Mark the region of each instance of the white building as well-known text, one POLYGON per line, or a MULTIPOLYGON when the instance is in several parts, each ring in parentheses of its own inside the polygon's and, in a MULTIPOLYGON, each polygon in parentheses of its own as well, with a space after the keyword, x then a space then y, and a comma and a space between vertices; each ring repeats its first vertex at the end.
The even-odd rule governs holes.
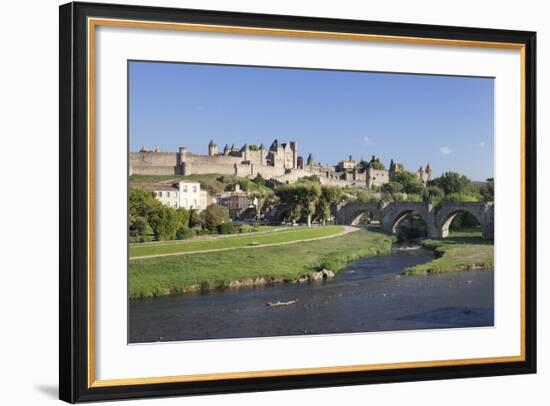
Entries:
POLYGON ((201 190, 200 183, 198 182, 181 181, 174 184, 160 184, 150 185, 149 188, 153 190, 157 199, 166 206, 177 208, 181 207, 188 209, 204 210, 208 204, 208 194, 206 190, 201 190))

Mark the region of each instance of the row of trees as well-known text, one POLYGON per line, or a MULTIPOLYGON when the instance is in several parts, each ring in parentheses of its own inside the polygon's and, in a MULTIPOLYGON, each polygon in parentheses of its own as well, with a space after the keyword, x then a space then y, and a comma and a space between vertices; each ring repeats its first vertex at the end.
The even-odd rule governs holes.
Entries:
POLYGON ((275 193, 280 202, 288 207, 291 220, 297 221, 304 217, 310 227, 312 220, 319 220, 324 224, 332 217, 332 209, 342 200, 342 190, 338 187, 326 185, 320 185, 318 182, 307 181, 298 183, 281 185, 276 189, 275 193))

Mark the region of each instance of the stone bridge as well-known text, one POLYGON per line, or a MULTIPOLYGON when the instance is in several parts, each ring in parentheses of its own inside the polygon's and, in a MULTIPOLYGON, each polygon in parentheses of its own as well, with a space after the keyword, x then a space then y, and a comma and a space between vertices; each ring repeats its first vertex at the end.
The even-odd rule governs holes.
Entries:
POLYGON ((395 233, 400 224, 409 214, 416 213, 427 223, 428 238, 446 238, 449 233, 449 226, 459 212, 467 212, 473 215, 480 224, 483 238, 488 239, 494 239, 494 202, 447 202, 435 207, 431 203, 419 202, 364 203, 352 202, 338 209, 336 213, 336 223, 352 225, 357 223, 364 213, 370 212, 380 219, 380 225, 383 230, 391 234, 395 233))

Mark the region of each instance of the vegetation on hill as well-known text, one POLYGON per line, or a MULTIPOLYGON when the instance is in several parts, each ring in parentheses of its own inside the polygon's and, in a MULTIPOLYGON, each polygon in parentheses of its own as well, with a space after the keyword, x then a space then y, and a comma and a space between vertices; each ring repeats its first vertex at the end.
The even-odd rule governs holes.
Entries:
POLYGON ((130 187, 139 187, 140 185, 148 183, 168 183, 182 181, 192 181, 199 182, 202 188, 206 190, 212 195, 224 192, 238 183, 243 191, 261 191, 265 192, 272 191, 260 174, 254 179, 250 179, 233 175, 209 174, 193 174, 184 176, 178 175, 130 175, 130 187))

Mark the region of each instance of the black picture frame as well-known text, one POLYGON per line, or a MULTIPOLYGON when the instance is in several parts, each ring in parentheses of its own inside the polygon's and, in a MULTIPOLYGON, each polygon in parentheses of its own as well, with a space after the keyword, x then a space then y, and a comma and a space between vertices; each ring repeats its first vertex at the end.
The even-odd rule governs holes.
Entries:
POLYGON ((59 113, 60 135, 60 239, 59 300, 60 334, 59 349, 60 357, 59 398, 70 403, 76 402, 136 398, 274 390, 443 379, 536 373, 536 33, 532 32, 334 19, 136 6, 84 3, 68 3, 60 7, 60 33, 59 37, 60 61, 60 98, 59 113), (525 228, 524 333, 525 358, 521 361, 363 371, 213 380, 207 381, 154 383, 96 387, 90 386, 88 373, 89 365, 88 341, 89 337, 87 308, 89 288, 87 276, 88 256, 88 220, 87 213, 89 202, 87 169, 88 165, 87 136, 88 114, 87 99, 87 20, 92 17, 266 28, 420 38, 520 44, 524 47, 525 59, 524 104, 525 191, 523 224, 525 228))

